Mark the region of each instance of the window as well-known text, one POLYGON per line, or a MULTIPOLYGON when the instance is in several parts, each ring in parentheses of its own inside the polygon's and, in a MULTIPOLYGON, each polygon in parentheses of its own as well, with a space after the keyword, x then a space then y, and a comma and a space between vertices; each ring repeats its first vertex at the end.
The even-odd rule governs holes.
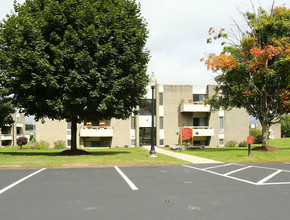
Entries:
POLYGON ((104 141, 104 146, 106 147, 110 146, 110 141, 104 141))
POLYGON ((159 119, 160 129, 164 129, 163 122, 163 117, 160 117, 159 119))
MULTIPOLYGON (((142 100, 142 101, 139 106, 139 114, 142 115, 152 115, 152 100, 150 99, 146 99, 142 100)), ((154 99, 154 115, 156 115, 156 102, 154 99)))
POLYGON ((11 146, 12 141, 10 140, 3 140, 2 142, 2 146, 11 146))
POLYGON ((22 128, 18 127, 17 127, 16 131, 17 129, 17 135, 21 135, 22 133, 22 128))
POLYGON ((84 147, 100 147, 101 145, 100 146, 100 141, 85 141, 84 143, 84 147))
POLYGON ((219 139, 219 145, 223 146, 224 144, 224 139, 219 139))
POLYGON ((159 93, 159 105, 163 105, 163 93, 159 93))
POLYGON ((163 146, 164 144, 164 139, 160 139, 160 145, 163 146))
POLYGON ((131 140, 131 146, 135 146, 135 140, 131 140))
POLYGON ((193 101, 202 101, 206 99, 206 94, 193 94, 193 101))
POLYGON ((193 118, 193 126, 208 126, 208 119, 204 117, 200 117, 202 118, 193 118))
POLYGON ((219 127, 220 129, 224 129, 224 117, 219 117, 219 127))
POLYGON ((8 134, 6 135, 11 135, 11 127, 5 126, 1 129, 3 135, 8 134))
POLYGON ((135 129, 135 126, 136 120, 135 116, 132 116, 131 119, 131 129, 135 129))

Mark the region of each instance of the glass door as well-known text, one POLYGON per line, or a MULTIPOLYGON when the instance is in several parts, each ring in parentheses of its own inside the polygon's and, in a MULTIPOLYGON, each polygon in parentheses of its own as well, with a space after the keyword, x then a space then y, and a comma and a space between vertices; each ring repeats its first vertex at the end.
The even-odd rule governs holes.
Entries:
MULTIPOLYGON (((140 146, 150 146, 151 144, 151 128, 145 127, 140 127, 139 130, 139 140, 140 146)), ((156 139, 156 128, 154 128, 154 136, 156 139)))

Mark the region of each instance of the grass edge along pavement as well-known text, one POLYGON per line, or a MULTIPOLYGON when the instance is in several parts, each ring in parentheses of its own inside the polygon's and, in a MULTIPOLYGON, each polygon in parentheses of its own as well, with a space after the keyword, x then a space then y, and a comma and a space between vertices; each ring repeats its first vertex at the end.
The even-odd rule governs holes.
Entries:
POLYGON ((19 149, 19 147, 10 147, 0 148, 0 169, 13 168, 37 168, 44 167, 48 168, 91 167, 122 166, 160 166, 177 165, 188 164, 188 162, 183 160, 161 154, 158 154, 158 157, 154 158, 149 158, 149 153, 146 149, 137 147, 135 148, 117 148, 95 149, 84 149, 92 154, 88 155, 68 156, 58 155, 64 149, 49 149, 43 150, 29 149, 24 147, 24 149, 19 149))
MULTIPOLYGON (((290 138, 282 138, 280 139, 270 139, 269 145, 281 149, 278 151, 260 151, 252 150, 249 158, 248 155, 248 147, 231 147, 207 148, 204 150, 177 150, 176 152, 195 156, 214 160, 226 163, 283 163, 290 162, 290 138)), ((253 145, 252 148, 257 147, 261 145, 253 145)))

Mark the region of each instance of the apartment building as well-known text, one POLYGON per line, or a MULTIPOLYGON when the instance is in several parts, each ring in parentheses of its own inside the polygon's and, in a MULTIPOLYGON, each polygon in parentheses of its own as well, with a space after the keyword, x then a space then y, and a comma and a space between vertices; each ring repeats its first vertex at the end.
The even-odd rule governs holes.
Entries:
POLYGON ((15 113, 12 115, 14 122, 11 126, 4 126, 0 131, 1 136, 1 140, 0 147, 17 146, 17 138, 25 135, 25 117, 23 114, 17 113, 15 113))
MULTIPOLYGON (((271 125, 269 129, 269 139, 280 139, 281 137, 281 125, 280 123, 276 123, 276 124, 271 125)), ((250 128, 253 129, 258 129, 262 131, 262 127, 261 124, 250 124, 250 128)))
MULTIPOLYGON (((156 146, 162 146, 176 144, 180 143, 180 133, 181 129, 186 128, 192 129, 192 144, 197 145, 216 146, 218 145, 223 146, 228 141, 234 140, 238 142, 245 141, 249 133, 249 116, 244 109, 234 109, 230 111, 224 111, 210 112, 210 108, 205 102, 206 99, 214 94, 214 86, 210 85, 204 88, 196 88, 190 85, 169 85, 159 86, 157 85, 154 91, 154 121, 154 130, 156 146)), ((147 145, 151 144, 152 101, 151 88, 148 86, 148 92, 141 104, 135 108, 140 111, 138 115, 133 115, 126 120, 119 120, 115 119, 98 121, 84 122, 78 125, 77 134, 77 143, 79 147, 122 147, 126 146, 131 147, 147 145)), ((39 141, 43 140, 52 145, 55 141, 64 140, 70 146, 71 135, 70 127, 70 123, 65 121, 55 121, 47 119, 45 123, 36 122, 36 140, 39 141)))

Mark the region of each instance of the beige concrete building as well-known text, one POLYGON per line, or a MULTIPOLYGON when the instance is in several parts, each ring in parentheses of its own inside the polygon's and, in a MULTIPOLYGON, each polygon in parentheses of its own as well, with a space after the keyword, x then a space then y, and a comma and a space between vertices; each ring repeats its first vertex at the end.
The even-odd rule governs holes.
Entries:
POLYGON ((0 131, 1 139, 0 147, 17 146, 17 138, 25 135, 25 118, 23 114, 17 113, 15 113, 12 115, 14 122, 11 126, 7 126, 3 127, 0 131))
MULTIPOLYGON (((277 139, 281 138, 281 125, 280 123, 276 123, 276 124, 271 125, 269 129, 269 139, 277 139)), ((262 131, 262 127, 261 124, 252 124, 251 123, 250 128, 254 129, 258 129, 262 131)))
MULTIPOLYGON (((230 111, 224 111, 210 112, 210 107, 204 103, 206 99, 214 94, 214 86, 208 86, 205 88, 196 88, 190 85, 165 85, 156 87, 154 94, 155 110, 154 114, 155 124, 154 128, 156 145, 161 146, 176 144, 180 144, 180 131, 184 128, 188 128, 192 129, 192 138, 191 143, 195 145, 217 146, 218 145, 223 146, 228 141, 234 140, 238 142, 245 141, 249 133, 249 116, 244 109, 234 109, 230 111)), ((77 143, 79 147, 122 147, 126 146, 130 147, 150 145, 151 141, 151 131, 152 113, 151 109, 152 97, 151 88, 148 86, 148 92, 142 103, 136 109, 140 111, 138 115, 132 115, 128 120, 119 120, 113 119, 109 120, 86 122, 78 125, 77 136, 78 138, 77 143)), ((58 121, 46 120, 46 123, 36 122, 36 141, 44 140, 52 145, 55 141, 62 140, 66 141, 68 147, 71 143, 70 124, 65 121, 58 121)))

